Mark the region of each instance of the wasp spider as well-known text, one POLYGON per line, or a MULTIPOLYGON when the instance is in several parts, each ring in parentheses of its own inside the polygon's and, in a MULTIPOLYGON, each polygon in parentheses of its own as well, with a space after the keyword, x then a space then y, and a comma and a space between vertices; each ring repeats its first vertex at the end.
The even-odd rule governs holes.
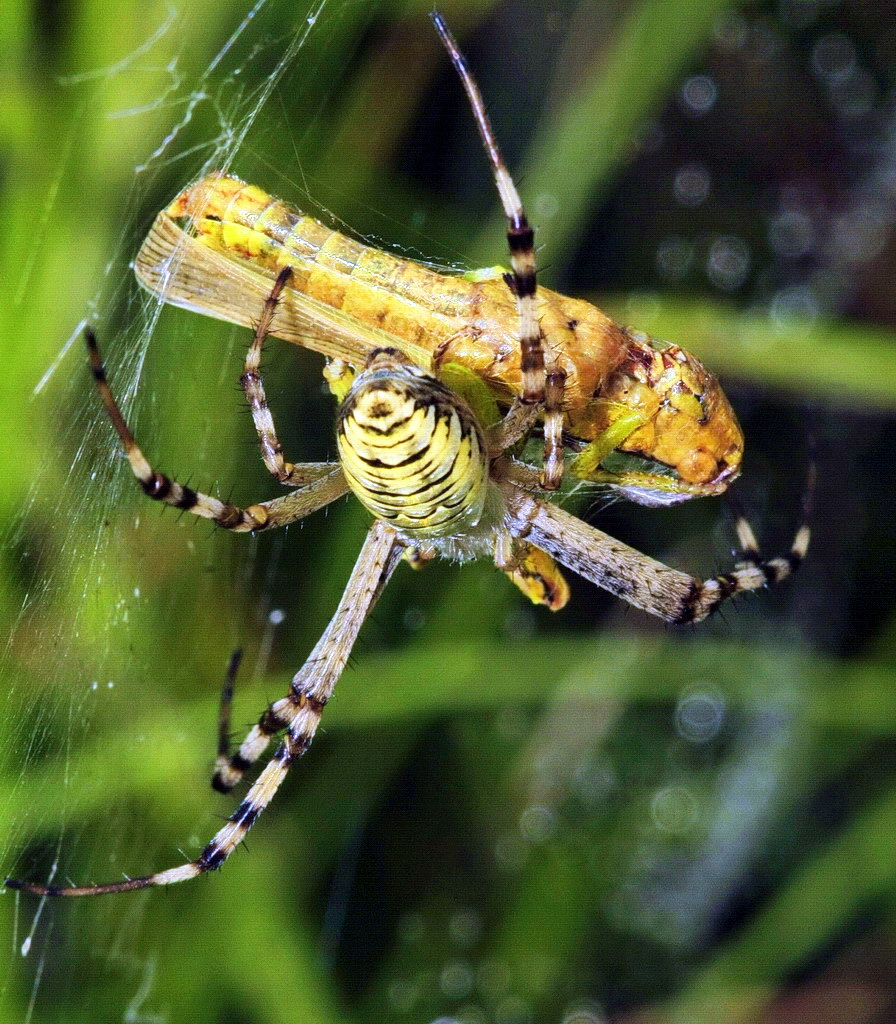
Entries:
MULTIPOLYGON (((555 561, 633 605, 672 623, 698 622, 735 594, 782 580, 798 567, 809 544, 809 528, 802 524, 786 557, 761 559, 751 529, 741 517, 736 528, 743 553, 734 571, 702 582, 646 556, 538 496, 537 490, 556 485, 562 464, 562 375, 546 363, 534 302, 536 286, 533 235, 498 150, 477 91, 452 38, 436 15, 435 21, 467 88, 493 168, 508 221, 512 268, 509 283, 517 299, 523 370, 523 396, 499 422, 483 426, 467 399, 390 347, 374 350, 357 372, 335 361, 327 369, 334 391, 344 394, 336 418, 338 463, 294 464, 285 459, 268 406, 259 369, 262 349, 291 269, 282 270, 267 300, 249 349, 241 382, 250 406, 265 466, 278 481, 294 489, 284 496, 242 508, 180 484, 153 469, 132 436, 109 387, 92 330, 85 335, 94 379, 134 474, 147 496, 237 532, 253 533, 287 526, 352 491, 374 518, 334 616, 282 699, 272 702, 232 756, 221 742, 212 786, 229 793, 279 733, 282 740, 241 803, 195 860, 145 876, 99 885, 56 887, 7 879, 6 886, 38 894, 73 896, 116 893, 181 882, 221 867, 271 801, 293 762, 307 750, 362 626, 402 557, 418 563, 438 555, 461 560, 487 556, 535 601, 557 609, 569 596, 555 561), (511 452, 532 426, 535 408, 545 415, 546 459, 542 470, 517 460, 511 452)), ((226 734, 226 711, 222 716, 222 736, 226 734)))

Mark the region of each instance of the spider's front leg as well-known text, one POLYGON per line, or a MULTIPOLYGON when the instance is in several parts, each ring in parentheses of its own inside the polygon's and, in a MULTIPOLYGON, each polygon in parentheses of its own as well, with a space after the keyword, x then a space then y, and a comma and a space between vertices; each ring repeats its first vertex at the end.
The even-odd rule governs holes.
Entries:
POLYGON ((300 490, 281 498, 243 508, 183 485, 152 468, 138 445, 113 395, 107 379, 94 332, 89 326, 84 332, 92 372, 97 389, 120 440, 133 472, 145 493, 155 500, 214 522, 218 526, 236 532, 253 532, 280 527, 308 515, 339 497, 348 490, 337 464, 312 464, 293 468, 294 474, 301 474, 302 482, 312 481, 300 490))
POLYGON ((107 884, 67 887, 45 886, 6 878, 6 887, 41 895, 62 896, 102 895, 177 883, 220 868, 271 801, 292 764, 311 744, 323 710, 347 661, 360 629, 400 560, 404 547, 393 528, 378 520, 371 527, 336 612, 306 662, 294 678, 286 697, 272 705, 261 719, 272 728, 259 749, 252 748, 250 761, 259 755, 275 731, 286 731, 283 740, 243 800, 196 860, 150 875, 107 884))
POLYGON ((805 521, 799 526, 787 555, 768 559, 760 559, 751 530, 744 521, 738 524, 738 536, 744 548, 741 560, 732 572, 702 581, 663 564, 599 530, 582 522, 559 507, 534 497, 506 479, 501 485, 508 509, 507 521, 512 535, 551 555, 556 561, 631 604, 671 623, 679 624, 700 621, 736 594, 783 580, 798 568, 806 554, 811 531, 805 521))
POLYGON ((537 271, 533 229, 528 222, 519 194, 504 161, 478 86, 455 39, 438 12, 431 12, 431 18, 464 87, 492 168, 493 175, 508 225, 507 235, 511 261, 511 272, 504 278, 516 298, 521 352, 522 404, 540 406, 543 410, 545 443, 541 487, 548 490, 557 490, 563 479, 563 401, 566 373, 554 358, 546 359, 537 312, 537 271))
POLYGON ((266 300, 245 360, 244 371, 240 379, 240 384, 249 403, 260 446, 263 462, 270 473, 281 483, 288 486, 302 486, 333 468, 328 464, 311 464, 297 465, 285 459, 267 400, 260 369, 261 355, 283 290, 292 275, 292 267, 286 266, 280 271, 266 300))

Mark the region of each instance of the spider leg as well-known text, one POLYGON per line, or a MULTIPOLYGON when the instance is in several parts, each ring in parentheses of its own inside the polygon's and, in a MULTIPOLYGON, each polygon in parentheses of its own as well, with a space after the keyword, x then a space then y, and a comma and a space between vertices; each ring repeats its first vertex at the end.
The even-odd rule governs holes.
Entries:
POLYGON ((307 487, 283 498, 242 508, 181 484, 154 470, 137 444, 109 387, 94 332, 89 327, 84 331, 92 372, 98 391, 118 435, 133 472, 145 493, 153 499, 213 521, 220 527, 237 532, 251 532, 278 527, 308 514, 340 496, 347 488, 335 486, 342 474, 330 464, 300 467, 314 482, 307 487))
POLYGON ((292 267, 286 266, 280 272, 266 300, 245 360, 244 371, 240 379, 240 384, 248 400, 259 441, 263 462, 271 474, 280 482, 289 486, 296 486, 309 482, 315 464, 298 466, 285 460, 282 446, 278 438, 260 372, 260 363, 263 346, 269 332, 283 290, 292 274, 292 267))
POLYGON ((511 273, 507 275, 507 282, 517 301, 521 355, 522 403, 544 405, 545 431, 545 465, 541 482, 544 489, 556 489, 562 480, 562 404, 565 373, 554 365, 547 367, 537 311, 536 253, 534 243, 534 232, 527 219, 519 194, 503 159, 480 92, 456 41, 439 13, 432 11, 431 18, 464 87, 489 160, 508 226, 507 236, 511 260, 511 273))
MULTIPOLYGON (((599 530, 582 522, 559 507, 534 497, 507 481, 501 485, 508 508, 508 528, 511 534, 550 554, 557 561, 631 604, 672 623, 696 622, 706 617, 726 600, 743 591, 758 589, 791 575, 803 561, 810 539, 810 529, 806 522, 799 526, 787 556, 761 559, 751 550, 732 572, 702 581, 658 562, 599 530)), ((747 534, 740 533, 742 543, 747 534)))
POLYGON ((274 796, 292 764, 311 744, 323 710, 345 665, 360 629, 400 560, 404 546, 393 529, 381 521, 376 521, 370 529, 334 616, 304 665, 294 677, 288 695, 271 706, 266 714, 277 731, 286 730, 284 739, 243 800, 196 860, 149 875, 108 884, 68 887, 46 886, 9 879, 4 882, 7 887, 40 895, 63 896, 103 895, 177 883, 220 868, 241 841, 274 796))
POLYGON ((247 511, 264 519, 264 525, 254 529, 275 529, 302 519, 347 493, 348 486, 339 464, 327 464, 329 472, 318 479, 285 495, 251 506, 247 511))
POLYGON ((226 765, 230 756, 230 722, 233 696, 236 676, 244 653, 239 647, 232 653, 221 694, 219 709, 217 754, 216 759, 216 776, 222 766, 226 765))
POLYGON ((544 462, 540 483, 544 490, 557 490, 562 482, 563 472, 563 401, 566 377, 566 372, 555 363, 549 369, 546 376, 544 411, 544 462))
POLYGON ((501 455, 523 437, 527 436, 537 420, 538 411, 537 406, 528 405, 516 398, 502 420, 486 428, 486 443, 489 458, 494 459, 501 455))
MULTIPOLYGON (((296 713, 295 686, 300 674, 295 677, 289 695, 270 704, 249 731, 235 752, 230 753, 229 732, 229 713, 235 670, 232 659, 231 664, 222 694, 221 711, 219 718, 219 742, 215 768, 211 783, 213 789, 224 794, 229 793, 242 779, 244 775, 265 751, 275 735, 289 727, 296 713)), ((313 652, 309 659, 309 664, 315 656, 313 652)), ((351 585, 351 579, 345 593, 351 585)))

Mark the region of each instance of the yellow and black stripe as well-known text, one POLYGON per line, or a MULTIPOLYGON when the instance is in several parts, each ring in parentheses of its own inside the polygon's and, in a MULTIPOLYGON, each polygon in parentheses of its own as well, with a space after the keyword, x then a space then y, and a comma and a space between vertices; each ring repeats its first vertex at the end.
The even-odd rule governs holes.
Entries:
POLYGON ((527 404, 539 404, 545 400, 545 363, 541 331, 537 317, 536 293, 537 289, 534 231, 528 222, 517 190, 503 159, 478 86, 454 37, 438 12, 432 11, 430 16, 465 90, 484 146, 489 159, 504 213, 508 223, 507 237, 511 260, 511 272, 505 276, 506 283, 516 298, 519 318, 519 337, 521 350, 522 401, 527 404))
POLYGON ((373 515, 399 530, 427 537, 455 535, 479 524, 485 504, 489 477, 484 437, 471 410, 457 395, 413 365, 396 349, 380 349, 373 353, 340 407, 337 424, 337 442, 341 465, 350 488, 373 515))

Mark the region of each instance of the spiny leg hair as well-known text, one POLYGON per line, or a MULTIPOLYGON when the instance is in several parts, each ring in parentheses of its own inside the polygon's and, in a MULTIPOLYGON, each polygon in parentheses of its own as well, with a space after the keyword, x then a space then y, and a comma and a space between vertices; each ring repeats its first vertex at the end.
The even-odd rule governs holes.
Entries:
POLYGON ((541 484, 544 489, 556 489, 561 483, 563 469, 562 450, 563 390, 566 374, 554 364, 546 368, 541 330, 537 317, 537 274, 534 232, 527 219, 519 194, 502 157, 480 90, 454 37, 438 12, 432 11, 431 18, 466 92, 483 143, 488 156, 508 226, 507 236, 511 260, 511 273, 505 278, 517 301, 521 353, 522 403, 543 405, 545 425, 545 454, 541 484))
POLYGON ((39 895, 60 896, 104 895, 178 883, 220 868, 235 849, 273 798, 292 764, 311 744, 323 710, 347 661, 360 629, 400 560, 404 547, 393 529, 380 520, 371 527, 334 616, 305 663, 293 679, 288 696, 271 706, 285 735, 272 757, 235 811, 195 860, 152 874, 108 884, 66 887, 47 886, 6 878, 6 887, 39 895))

